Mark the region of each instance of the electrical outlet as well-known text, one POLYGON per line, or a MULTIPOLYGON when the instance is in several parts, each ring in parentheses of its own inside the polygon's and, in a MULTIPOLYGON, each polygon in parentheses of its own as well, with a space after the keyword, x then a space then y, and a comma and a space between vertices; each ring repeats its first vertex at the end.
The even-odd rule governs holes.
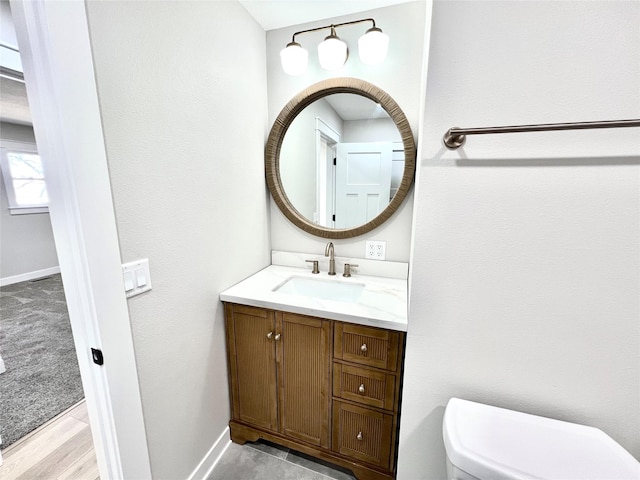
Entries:
POLYGON ((385 260, 386 242, 384 241, 366 241, 365 254, 365 258, 370 259, 381 260, 385 260))

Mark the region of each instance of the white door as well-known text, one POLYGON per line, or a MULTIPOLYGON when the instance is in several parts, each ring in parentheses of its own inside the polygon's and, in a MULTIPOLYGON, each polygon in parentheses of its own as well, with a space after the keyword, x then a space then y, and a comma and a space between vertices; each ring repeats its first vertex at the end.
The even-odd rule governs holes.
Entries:
POLYGON ((389 142, 373 142, 371 143, 339 143, 337 148, 336 171, 336 195, 335 228, 349 228, 364 224, 378 215, 389 204, 393 144, 389 142))

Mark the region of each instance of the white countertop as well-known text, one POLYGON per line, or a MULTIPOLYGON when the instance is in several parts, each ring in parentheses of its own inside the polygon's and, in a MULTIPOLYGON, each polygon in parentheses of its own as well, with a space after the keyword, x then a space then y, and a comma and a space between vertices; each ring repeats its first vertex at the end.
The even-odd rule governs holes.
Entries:
POLYGON ((355 273, 349 278, 342 277, 340 269, 336 276, 329 276, 325 270, 318 274, 312 274, 310 265, 305 268, 277 265, 271 265, 219 294, 222 301, 289 312, 399 331, 407 331, 407 278, 389 278, 355 273), (293 276, 335 282, 365 284, 364 290, 356 302, 336 301, 273 291, 293 276))

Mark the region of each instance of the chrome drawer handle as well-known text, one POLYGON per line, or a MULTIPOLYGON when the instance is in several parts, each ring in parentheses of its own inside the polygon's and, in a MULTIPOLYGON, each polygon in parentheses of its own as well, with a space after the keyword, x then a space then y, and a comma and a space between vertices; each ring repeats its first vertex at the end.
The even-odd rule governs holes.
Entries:
POLYGON ((360 349, 362 352, 367 352, 367 347, 366 343, 364 344, 362 344, 362 347, 361 345, 360 349))
POLYGON ((276 341, 280 340, 281 336, 281 334, 279 333, 275 335, 275 339, 276 341))
POLYGON ((364 394, 365 392, 365 388, 364 384, 361 384, 358 389, 359 393, 364 394))
POLYGON ((268 338, 266 339, 271 339, 273 335, 273 332, 271 331, 269 332, 268 332, 266 336, 268 338))
POLYGON ((358 439, 356 440, 362 441, 363 439, 363 437, 362 432, 359 432, 356 437, 358 439))

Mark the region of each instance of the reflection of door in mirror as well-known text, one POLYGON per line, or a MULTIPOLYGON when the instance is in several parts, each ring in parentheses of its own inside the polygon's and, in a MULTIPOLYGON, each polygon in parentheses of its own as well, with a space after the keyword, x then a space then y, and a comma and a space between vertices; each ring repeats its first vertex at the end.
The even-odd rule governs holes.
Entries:
POLYGON ((279 170, 283 188, 290 202, 303 217, 321 227, 344 229, 363 225, 379 215, 387 206, 397 191, 404 172, 404 151, 402 139, 395 123, 381 106, 367 98, 351 94, 334 94, 313 102, 300 112, 290 125, 281 145, 279 161, 279 170))
POLYGON ((383 116, 378 115, 374 118, 358 118, 353 116, 343 122, 342 143, 338 145, 336 172, 336 193, 335 228, 349 228, 365 224, 377 216, 388 204, 396 193, 404 171, 404 148, 395 124, 385 113, 383 116))
POLYGON ((336 173, 336 194, 335 227, 340 228, 347 228, 361 225, 375 218, 379 213, 389 202, 391 186, 391 167, 393 146, 391 142, 372 142, 368 143, 339 143, 337 150, 336 173))

